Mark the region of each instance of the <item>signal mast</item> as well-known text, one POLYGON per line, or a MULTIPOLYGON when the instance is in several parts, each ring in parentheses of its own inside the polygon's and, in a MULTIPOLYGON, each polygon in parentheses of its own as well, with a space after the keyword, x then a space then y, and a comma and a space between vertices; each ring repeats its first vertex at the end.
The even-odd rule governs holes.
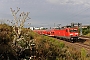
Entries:
POLYGON ((82 23, 71 23, 71 27, 75 27, 75 25, 79 26, 77 27, 80 28, 80 36, 82 36, 82 23))

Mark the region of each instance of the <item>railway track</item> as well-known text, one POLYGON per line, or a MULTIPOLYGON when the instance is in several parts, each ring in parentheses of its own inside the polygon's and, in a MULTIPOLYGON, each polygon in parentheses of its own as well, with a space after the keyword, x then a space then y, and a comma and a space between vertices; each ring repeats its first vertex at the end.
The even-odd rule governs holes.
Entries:
MULTIPOLYGON (((90 45, 82 43, 83 42, 77 42, 73 43, 63 40, 57 39, 60 40, 62 42, 64 42, 66 46, 69 46, 75 48, 77 50, 81 51, 82 47, 83 48, 88 52, 86 53, 90 54, 90 45)), ((90 39, 88 38, 86 39, 86 37, 84 37, 80 40, 85 40, 90 39), (83 38, 84 38, 84 39, 83 39, 83 38)))
POLYGON ((79 36, 80 40, 81 39, 89 40, 90 38, 90 37, 84 36, 79 36))
POLYGON ((88 51, 90 51, 90 45, 78 43, 75 43, 75 45, 79 45, 77 46, 84 48, 88 51))
MULTIPOLYGON (((86 44, 84 44, 84 42, 89 40, 90 40, 90 37, 83 36, 79 36, 80 40, 79 38, 80 41, 74 42, 74 43, 63 40, 59 39, 58 40, 65 43, 66 46, 74 48, 79 51, 81 51, 82 47, 83 48, 88 52, 86 53, 90 54, 90 45, 86 44)), ((56 37, 55 39, 57 39, 56 37)), ((89 41, 89 42, 90 42, 90 41, 89 41)))

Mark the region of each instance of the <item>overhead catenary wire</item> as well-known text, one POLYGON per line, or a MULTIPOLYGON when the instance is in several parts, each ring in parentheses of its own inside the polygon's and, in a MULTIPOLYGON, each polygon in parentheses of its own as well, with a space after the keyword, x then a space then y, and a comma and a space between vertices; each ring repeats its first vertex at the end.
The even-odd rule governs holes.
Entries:
POLYGON ((78 16, 84 13, 86 13, 86 11, 90 9, 90 7, 86 8, 88 7, 78 10, 80 11, 74 12, 74 13, 69 15, 68 18, 68 19, 73 21, 73 17, 74 19, 75 21, 75 18, 78 18, 78 16))
POLYGON ((86 9, 79 12, 75 15, 74 16, 74 17, 79 15, 79 14, 83 13, 88 10, 90 9, 90 7, 86 9))

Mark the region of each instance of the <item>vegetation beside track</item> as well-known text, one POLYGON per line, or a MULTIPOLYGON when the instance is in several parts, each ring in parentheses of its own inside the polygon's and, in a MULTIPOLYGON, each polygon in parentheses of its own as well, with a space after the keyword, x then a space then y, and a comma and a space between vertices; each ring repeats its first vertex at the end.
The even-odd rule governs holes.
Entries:
POLYGON ((84 36, 90 37, 90 33, 89 33, 86 35, 84 36))
POLYGON ((86 36, 90 37, 90 26, 86 27, 88 28, 82 28, 82 32, 84 36, 86 36))
MULTIPOLYGON (((29 29, 23 28, 22 30, 22 34, 25 38, 26 42, 28 40, 34 39, 35 41, 34 40, 35 46, 35 50, 36 48, 34 56, 35 55, 36 56, 34 60, 36 59, 37 60, 41 59, 42 60, 83 60, 83 59, 87 60, 85 59, 89 60, 90 59, 88 54, 87 56, 87 54, 83 48, 81 51, 74 50, 76 49, 69 47, 71 46, 66 46, 65 43, 61 42, 60 41, 53 38, 46 36, 41 35, 43 36, 41 36, 36 33, 35 33, 29 29), (29 35, 24 35, 27 34, 29 35)), ((9 56, 11 60, 14 58, 16 60, 17 60, 18 56, 19 56, 17 51, 15 49, 18 47, 12 47, 12 43, 14 34, 12 30, 12 27, 7 25, 8 24, 0 24, 0 54, 1 54, 4 56, 2 58, 1 55, 0 56, 0 60, 5 59, 7 60, 6 57, 9 56)), ((25 47, 26 45, 26 43, 21 41, 18 43, 23 46, 21 47, 25 47)))

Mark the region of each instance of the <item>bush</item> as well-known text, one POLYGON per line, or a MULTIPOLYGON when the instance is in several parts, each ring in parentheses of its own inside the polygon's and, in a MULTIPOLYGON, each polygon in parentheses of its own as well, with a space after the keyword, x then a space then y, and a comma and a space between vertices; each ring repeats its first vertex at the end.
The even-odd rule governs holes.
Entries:
POLYGON ((90 29, 84 28, 82 30, 83 35, 85 35, 89 33, 90 33, 90 29))
POLYGON ((87 54, 85 53, 87 53, 85 49, 83 47, 81 50, 81 56, 82 60, 86 60, 86 58, 87 54))

